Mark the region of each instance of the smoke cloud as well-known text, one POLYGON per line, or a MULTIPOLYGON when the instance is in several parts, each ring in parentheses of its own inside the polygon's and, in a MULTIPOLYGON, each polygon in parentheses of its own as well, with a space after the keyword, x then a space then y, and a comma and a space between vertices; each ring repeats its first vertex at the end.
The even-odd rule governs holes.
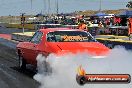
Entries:
POLYGON ((79 53, 75 55, 74 55, 70 53, 66 55, 61 57, 57 57, 53 54, 51 54, 46 60, 42 55, 38 55, 37 59, 38 65, 38 72, 34 77, 34 79, 41 83, 40 88, 131 88, 132 86, 131 82, 130 84, 86 84, 83 86, 78 85, 76 81, 76 77, 77 71, 78 66, 82 65, 82 66, 86 71, 89 74, 128 74, 132 75, 132 68, 131 70, 132 64, 131 65, 132 61, 131 55, 132 57, 132 53, 131 51, 127 51, 123 48, 121 47, 117 47, 119 48, 112 49, 109 55, 105 58, 97 58, 99 59, 92 58, 88 55, 85 53, 79 53), (50 66, 51 69, 52 67, 52 72, 51 74, 47 74, 45 71, 47 70, 44 68, 44 62, 49 62, 50 66))

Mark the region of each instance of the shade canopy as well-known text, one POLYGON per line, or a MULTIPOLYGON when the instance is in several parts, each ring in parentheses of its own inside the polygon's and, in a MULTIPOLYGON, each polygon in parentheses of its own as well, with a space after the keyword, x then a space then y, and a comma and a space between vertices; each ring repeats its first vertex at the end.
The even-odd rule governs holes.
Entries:
POLYGON ((93 15, 95 16, 109 16, 107 14, 100 12, 95 14, 93 15))
POLYGON ((42 13, 40 13, 35 16, 35 17, 44 16, 42 13))

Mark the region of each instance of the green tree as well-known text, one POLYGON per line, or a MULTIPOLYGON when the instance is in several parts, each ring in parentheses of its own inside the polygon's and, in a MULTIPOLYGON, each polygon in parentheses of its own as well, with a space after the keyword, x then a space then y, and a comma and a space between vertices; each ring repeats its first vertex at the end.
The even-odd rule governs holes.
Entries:
POLYGON ((132 8, 132 1, 129 1, 126 6, 128 8, 132 8))

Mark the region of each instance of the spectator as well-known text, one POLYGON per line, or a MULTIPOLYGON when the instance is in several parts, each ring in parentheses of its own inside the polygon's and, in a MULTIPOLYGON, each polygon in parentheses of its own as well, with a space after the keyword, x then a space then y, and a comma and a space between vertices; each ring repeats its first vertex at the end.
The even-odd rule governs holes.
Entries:
POLYGON ((98 25, 100 28, 104 27, 101 21, 100 21, 98 25))
POLYGON ((81 20, 79 24, 78 23, 78 28, 81 30, 87 30, 87 26, 85 22, 83 21, 85 20, 81 20))

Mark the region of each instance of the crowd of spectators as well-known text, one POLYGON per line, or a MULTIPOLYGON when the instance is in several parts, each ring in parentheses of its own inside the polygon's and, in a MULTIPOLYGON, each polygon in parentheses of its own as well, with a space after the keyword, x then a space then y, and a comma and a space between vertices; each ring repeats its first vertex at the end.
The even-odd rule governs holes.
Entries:
POLYGON ((53 23, 56 23, 64 25, 78 25, 83 21, 88 27, 97 26, 101 28, 105 28, 111 26, 127 26, 127 21, 126 17, 124 21, 124 18, 118 17, 116 16, 107 18, 101 17, 97 17, 91 16, 87 17, 89 16, 85 16, 81 15, 83 16, 73 16, 75 17, 71 16, 67 16, 69 17, 63 16, 56 18, 55 17, 52 19, 53 23))

